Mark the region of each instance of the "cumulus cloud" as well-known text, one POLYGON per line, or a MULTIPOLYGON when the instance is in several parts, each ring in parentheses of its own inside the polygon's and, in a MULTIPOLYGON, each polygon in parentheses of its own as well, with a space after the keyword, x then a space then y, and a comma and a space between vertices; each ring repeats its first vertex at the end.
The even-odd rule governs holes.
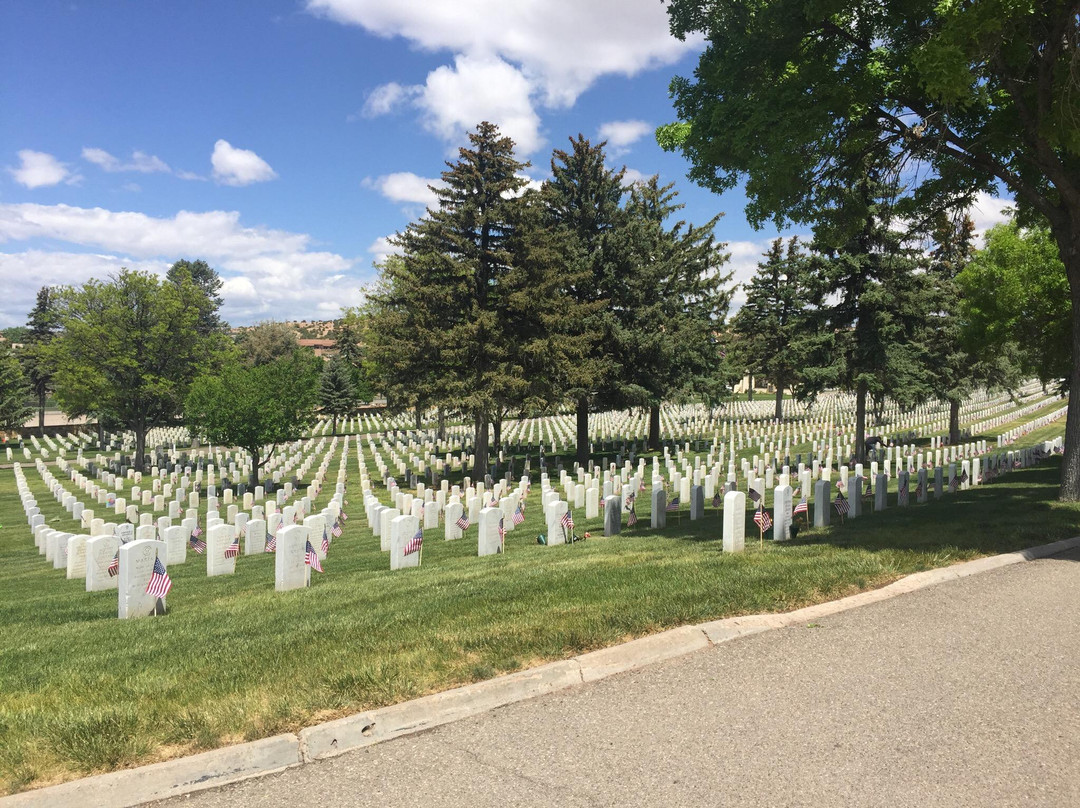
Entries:
POLYGON ((1016 206, 1013 200, 994 197, 987 193, 979 192, 968 212, 975 225, 975 244, 981 244, 983 236, 987 230, 995 225, 1005 223, 1011 219, 1009 211, 1016 206))
POLYGON ((650 180, 653 175, 646 174, 634 168, 624 167, 623 185, 627 187, 635 184, 646 183, 650 180))
POLYGON ((29 189, 52 186, 64 182, 68 184, 74 184, 80 181, 83 177, 71 171, 67 165, 50 154, 27 149, 19 151, 20 165, 16 167, 10 167, 6 170, 14 179, 18 183, 29 189))
POLYGON ((369 178, 365 179, 362 184, 367 187, 377 190, 384 196, 391 201, 399 203, 422 204, 426 207, 434 207, 437 203, 436 195, 430 186, 441 187, 443 184, 441 180, 422 177, 412 172, 396 172, 373 179, 369 178))
POLYGON ((234 147, 227 140, 219 139, 215 143, 211 159, 214 177, 219 183, 234 186, 244 186, 254 183, 275 179, 277 175, 270 165, 253 151, 234 147))
POLYGON ((624 154, 632 144, 653 131, 653 127, 645 121, 637 120, 625 120, 623 121, 613 121, 602 124, 599 128, 598 133, 600 140, 607 141, 609 153, 613 156, 624 154))
POLYGON ((385 38, 400 36, 426 50, 470 54, 489 54, 517 64, 534 79, 546 106, 568 106, 599 77, 611 74, 631 76, 644 70, 671 64, 690 51, 700 47, 700 40, 679 41, 670 34, 666 6, 655 0, 591 0, 585 4, 575 0, 460 0, 454 3, 434 3, 424 0, 308 0, 308 10, 341 23, 356 25, 385 38))
POLYGON ((143 173, 171 173, 170 167, 158 157, 137 150, 133 151, 130 161, 124 162, 103 149, 97 148, 84 147, 82 151, 82 158, 96 165, 108 172, 120 172, 131 171, 143 173))
POLYGON ((280 319, 322 316, 327 305, 356 305, 361 299, 359 288, 372 273, 358 270, 358 261, 334 253, 310 250, 311 238, 306 234, 242 225, 237 211, 180 212, 171 217, 153 217, 137 212, 23 203, 0 205, 0 244, 40 241, 62 242, 73 249, 66 252, 45 252, 32 243, 24 253, 0 253, 0 276, 5 279, 5 295, 0 301, 0 322, 22 323, 33 304, 34 292, 43 283, 82 283, 92 277, 107 277, 122 266, 162 272, 179 257, 204 258, 217 268, 223 279, 224 317, 237 325, 269 317, 280 319))
POLYGON ((362 109, 361 114, 365 117, 378 117, 395 111, 415 97, 418 88, 414 86, 407 87, 395 82, 391 82, 378 87, 369 94, 362 109))
POLYGON ((399 255, 403 252, 400 247, 391 243, 389 235, 377 238, 368 248, 368 252, 372 255, 372 260, 376 263, 382 263, 391 255, 399 255))
POLYGON ((699 38, 682 41, 670 36, 666 8, 656 0, 517 0, 461 0, 455 3, 432 3, 428 0, 307 0, 307 10, 338 22, 359 26, 374 34, 389 38, 400 36, 426 51, 454 53, 453 63, 433 70, 422 85, 405 86, 392 82, 378 87, 368 98, 362 113, 369 116, 385 114, 409 104, 420 109, 425 128, 450 143, 460 143, 463 133, 485 119, 496 123, 516 141, 522 154, 529 154, 543 145, 536 107, 567 108, 600 77, 613 74, 631 76, 648 69, 669 65, 701 45, 699 38))

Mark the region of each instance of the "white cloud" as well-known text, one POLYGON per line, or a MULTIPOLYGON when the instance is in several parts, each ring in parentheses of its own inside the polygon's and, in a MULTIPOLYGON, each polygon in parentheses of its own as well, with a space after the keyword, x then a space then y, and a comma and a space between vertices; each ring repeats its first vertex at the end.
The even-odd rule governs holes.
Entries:
POLYGON ((1009 210, 1016 206, 1013 200, 994 197, 987 193, 979 192, 968 212, 975 225, 975 244, 981 245, 983 236, 987 230, 995 225, 1004 223, 1010 220, 1009 210))
POLYGON ((599 77, 611 74, 631 76, 644 70, 671 64, 687 52, 700 47, 698 39, 682 42, 670 35, 666 6, 657 0, 544 0, 459 0, 453 3, 433 3, 427 0, 307 0, 308 10, 342 23, 357 25, 383 37, 401 36, 426 50, 498 57, 521 66, 524 73, 534 78, 546 106, 569 106, 599 77))
POLYGON ((407 103, 420 107, 425 128, 457 146, 466 132, 484 119, 496 123, 517 142, 521 154, 529 154, 543 145, 536 107, 567 108, 601 76, 629 75, 672 64, 688 52, 701 48, 701 39, 679 40, 670 35, 666 6, 658 0, 544 0, 460 0, 454 3, 433 3, 428 0, 307 0, 308 11, 345 24, 357 25, 377 35, 389 38, 399 36, 427 51, 454 53, 454 61, 431 72, 423 85, 402 86, 395 81, 378 87, 368 98, 362 113, 369 116, 385 114, 407 103))
POLYGON ((623 185, 627 187, 639 183, 647 183, 653 175, 646 174, 636 169, 624 167, 623 185))
POLYGON ((365 117, 377 117, 392 112, 415 97, 417 91, 417 87, 407 87, 395 82, 391 82, 378 87, 369 94, 362 109, 361 114, 365 117))
POLYGON ((211 159, 214 178, 220 183, 233 186, 243 186, 258 182, 271 180, 278 177, 271 166, 253 151, 234 147, 224 139, 218 139, 215 144, 211 159))
POLYGON ((180 212, 171 217, 159 218, 136 212, 21 203, 0 205, 0 244, 41 240, 65 242, 75 250, 50 252, 32 246, 24 253, 0 253, 0 274, 6 294, 0 298, 0 322, 23 323, 40 284, 80 284, 92 277, 105 277, 123 266, 162 272, 178 258, 205 258, 223 277, 224 317, 237 325, 272 316, 280 319, 324 316, 328 306, 355 305, 361 301, 360 287, 373 273, 358 269, 359 262, 332 252, 310 251, 311 237, 305 234, 242 225, 236 211, 180 212))
POLYGON ((158 157, 137 150, 133 151, 130 161, 123 162, 105 150, 98 148, 83 147, 82 157, 89 162, 93 163, 108 172, 133 171, 143 173, 171 173, 170 167, 158 157))
POLYGON ((513 138, 518 154, 527 155, 539 149, 544 143, 540 130, 540 120, 531 101, 532 86, 522 71, 496 57, 458 55, 453 66, 442 66, 431 72, 417 94, 415 105, 425 112, 424 124, 427 129, 449 143, 460 145, 465 139, 465 134, 482 121, 489 121, 498 125, 502 134, 513 138))
POLYGON ((434 207, 437 203, 436 195, 429 186, 442 186, 443 182, 439 179, 432 179, 423 177, 411 172, 396 172, 373 179, 365 179, 362 184, 366 187, 374 188, 391 201, 401 203, 421 204, 427 207, 434 207))
POLYGON ((75 184, 83 178, 79 175, 71 172, 67 165, 50 154, 27 149, 18 151, 20 166, 7 169, 16 182, 29 189, 52 186, 64 182, 68 184, 75 184))
POLYGON ((639 120, 625 120, 623 121, 612 121, 600 125, 598 132, 600 140, 607 141, 609 147, 608 151, 613 157, 627 152, 629 146, 644 136, 651 133, 654 128, 649 123, 639 120))
POLYGON ((400 247, 390 243, 390 237, 385 236, 377 238, 368 248, 368 251, 372 256, 374 263, 382 263, 391 255, 399 255, 403 252, 400 247))

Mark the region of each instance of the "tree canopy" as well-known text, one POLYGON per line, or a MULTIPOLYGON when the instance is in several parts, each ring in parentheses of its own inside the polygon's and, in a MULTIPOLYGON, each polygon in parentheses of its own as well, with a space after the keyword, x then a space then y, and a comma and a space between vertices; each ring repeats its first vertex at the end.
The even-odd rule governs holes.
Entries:
POLYGON ((16 431, 20 429, 34 409, 27 403, 31 393, 31 388, 26 379, 19 361, 7 344, 0 344, 0 431, 16 431))

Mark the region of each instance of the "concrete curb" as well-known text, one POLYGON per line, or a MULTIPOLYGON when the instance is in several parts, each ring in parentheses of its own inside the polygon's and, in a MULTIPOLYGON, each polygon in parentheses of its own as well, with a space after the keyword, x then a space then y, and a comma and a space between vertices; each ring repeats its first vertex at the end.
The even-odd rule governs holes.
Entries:
POLYGON ((1024 550, 912 574, 882 588, 781 614, 749 615, 684 626, 564 660, 306 728, 297 735, 286 734, 148 766, 114 772, 1 798, 0 808, 125 808, 273 773, 449 723, 501 707, 682 656, 742 637, 808 622, 945 582, 1060 553, 1080 546, 1080 536, 1024 550))

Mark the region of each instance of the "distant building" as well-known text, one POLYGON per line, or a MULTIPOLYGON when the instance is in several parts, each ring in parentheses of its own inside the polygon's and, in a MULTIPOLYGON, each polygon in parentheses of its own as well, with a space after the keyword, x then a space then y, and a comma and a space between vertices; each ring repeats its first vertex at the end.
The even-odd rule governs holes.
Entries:
POLYGON ((336 341, 329 339, 309 339, 303 338, 298 340, 301 347, 312 348, 317 356, 326 360, 336 350, 336 341))

